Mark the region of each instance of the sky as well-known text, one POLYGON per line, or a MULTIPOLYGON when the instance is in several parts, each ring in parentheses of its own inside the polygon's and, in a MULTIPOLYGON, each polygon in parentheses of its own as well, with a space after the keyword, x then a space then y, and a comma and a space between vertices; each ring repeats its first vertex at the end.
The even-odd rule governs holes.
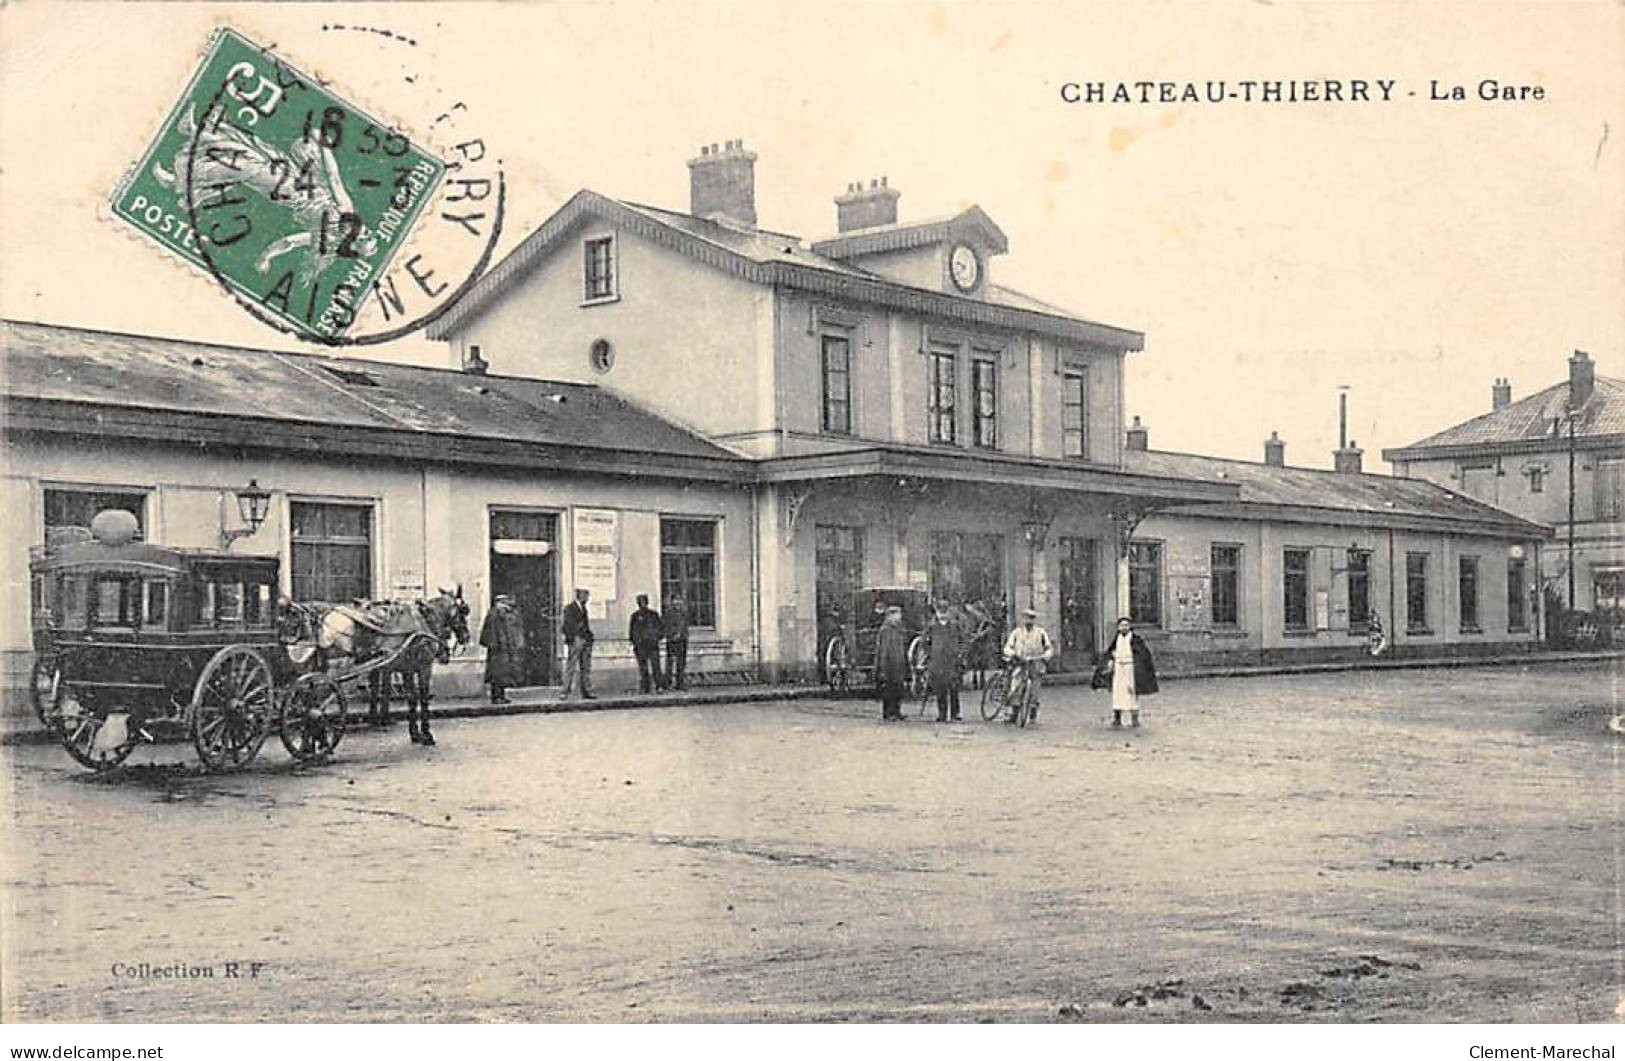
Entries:
MULTIPOLYGON (((1377 471, 1382 447, 1400 446, 1489 409, 1492 380, 1507 376, 1517 398, 1564 379, 1572 350, 1588 350, 1602 375, 1625 374, 1625 5, 1608 3, 818 4, 647 3, 68 5, 25 1, 0 8, 0 316, 250 346, 299 348, 109 216, 106 203, 123 170, 139 158, 218 25, 231 25, 330 81, 340 93, 409 127, 430 125, 439 107, 462 102, 461 120, 500 156, 509 191, 502 254, 581 187, 656 205, 687 208, 687 161, 704 144, 740 138, 756 153, 760 224, 813 240, 834 230, 834 198, 849 182, 887 176, 905 222, 981 205, 1009 236, 1010 252, 990 262, 991 278, 1096 320, 1146 333, 1146 349, 1127 360, 1126 409, 1148 425, 1152 447, 1258 460, 1270 430, 1286 439, 1288 463, 1328 468, 1337 442, 1338 387, 1349 387, 1351 433, 1377 471), (1066 103, 1065 82, 1313 80, 1393 80, 1391 103, 1066 103), (1483 79, 1542 88, 1544 99, 1488 103, 1475 95, 1483 79), (1466 87, 1466 101, 1431 101, 1433 82, 1466 87)), ((445 364, 445 346, 414 337, 354 356, 445 364)))

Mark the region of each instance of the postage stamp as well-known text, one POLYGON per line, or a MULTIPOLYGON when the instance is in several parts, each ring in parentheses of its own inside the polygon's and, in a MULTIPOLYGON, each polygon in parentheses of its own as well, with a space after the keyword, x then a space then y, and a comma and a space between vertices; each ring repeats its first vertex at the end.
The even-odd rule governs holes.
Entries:
POLYGON ((140 161, 119 184, 112 201, 115 214, 172 253, 212 274, 241 300, 309 340, 329 342, 341 339, 357 320, 359 305, 407 240, 448 170, 445 161, 231 28, 216 31, 200 65, 140 161))

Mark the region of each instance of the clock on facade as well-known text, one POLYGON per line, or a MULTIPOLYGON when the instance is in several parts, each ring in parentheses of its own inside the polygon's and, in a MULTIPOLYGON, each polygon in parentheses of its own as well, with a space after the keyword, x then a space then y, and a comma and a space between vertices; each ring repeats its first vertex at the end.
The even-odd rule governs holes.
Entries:
POLYGON ((975 288, 980 277, 981 263, 976 251, 969 244, 960 243, 953 246, 950 252, 949 265, 951 278, 956 287, 963 291, 969 291, 975 288))

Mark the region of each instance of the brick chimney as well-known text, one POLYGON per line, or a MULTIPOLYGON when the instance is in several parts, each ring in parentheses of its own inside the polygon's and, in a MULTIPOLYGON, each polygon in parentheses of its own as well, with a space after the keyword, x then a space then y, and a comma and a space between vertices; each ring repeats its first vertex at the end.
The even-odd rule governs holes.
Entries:
POLYGON ((1264 464, 1271 466, 1280 467, 1284 466, 1284 441, 1280 440, 1276 431, 1272 431, 1270 438, 1264 441, 1264 464))
POLYGON ((1126 449, 1130 451, 1146 451, 1148 447, 1148 430, 1141 422, 1140 417, 1135 415, 1126 433, 1126 449))
POLYGON ((730 140, 720 147, 715 144, 702 146, 700 155, 688 161, 691 179, 691 213, 698 217, 715 220, 721 218, 746 227, 755 227, 757 219, 754 198, 754 164, 758 155, 745 149, 741 140, 730 140))
POLYGON ((1335 472, 1358 474, 1362 472, 1362 462, 1363 452, 1354 440, 1347 438, 1347 420, 1348 416, 1347 387, 1342 387, 1340 393, 1339 448, 1334 451, 1334 468, 1335 472))
POLYGON ((1502 409, 1511 403, 1511 389, 1509 380, 1505 378, 1497 378, 1492 387, 1492 411, 1502 409))
POLYGON ((896 223, 899 192, 888 187, 886 177, 871 180, 866 189, 861 182, 849 184, 845 193, 836 198, 838 232, 844 233, 853 230, 896 223))
POLYGON ((1594 391, 1594 365, 1589 355, 1583 351, 1576 349, 1569 360, 1569 408, 1574 411, 1584 406, 1590 399, 1594 391))

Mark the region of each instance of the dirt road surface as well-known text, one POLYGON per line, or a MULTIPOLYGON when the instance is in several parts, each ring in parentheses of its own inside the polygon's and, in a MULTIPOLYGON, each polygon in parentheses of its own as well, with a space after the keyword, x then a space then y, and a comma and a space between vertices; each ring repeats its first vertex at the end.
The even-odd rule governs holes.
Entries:
POLYGON ((433 750, 409 745, 404 729, 353 732, 332 765, 295 770, 274 738, 248 773, 202 776, 185 744, 143 750, 114 776, 88 777, 57 747, 6 747, 3 938, 5 1018, 32 1021, 754 1021, 1616 1021, 1625 1019, 1621 811, 1625 804, 1625 740, 1606 732, 1619 677, 1607 668, 1566 666, 1169 682, 1139 732, 1107 729, 1104 693, 1051 688, 1035 730, 981 723, 880 725, 877 705, 853 699, 445 721, 433 750))

